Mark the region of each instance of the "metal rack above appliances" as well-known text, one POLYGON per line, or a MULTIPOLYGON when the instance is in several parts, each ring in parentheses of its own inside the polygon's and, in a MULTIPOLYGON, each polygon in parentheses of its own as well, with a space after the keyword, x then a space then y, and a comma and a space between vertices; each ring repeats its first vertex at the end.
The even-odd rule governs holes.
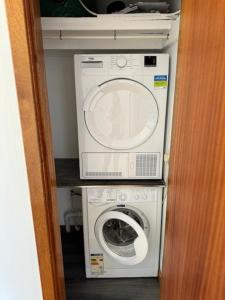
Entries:
POLYGON ((133 15, 100 15, 95 18, 90 17, 82 18, 41 18, 42 26, 44 49, 75 49, 79 50, 92 49, 136 49, 162 49, 167 45, 170 38, 170 34, 177 20, 177 15, 147 14, 137 14, 133 15))

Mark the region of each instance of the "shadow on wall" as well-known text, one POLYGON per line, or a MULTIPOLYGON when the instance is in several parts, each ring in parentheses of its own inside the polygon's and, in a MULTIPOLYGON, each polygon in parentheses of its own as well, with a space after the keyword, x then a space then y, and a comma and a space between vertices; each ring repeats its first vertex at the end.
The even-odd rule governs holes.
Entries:
POLYGON ((65 51, 45 50, 45 59, 47 83, 50 115, 52 132, 54 153, 54 157, 59 158, 79 158, 78 149, 77 125, 75 92, 74 65, 73 53, 65 51))

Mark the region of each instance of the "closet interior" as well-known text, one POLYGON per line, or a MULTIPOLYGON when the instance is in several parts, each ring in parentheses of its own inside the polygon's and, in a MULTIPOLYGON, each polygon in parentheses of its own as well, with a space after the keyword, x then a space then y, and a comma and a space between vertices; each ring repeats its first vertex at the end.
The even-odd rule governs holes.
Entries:
MULTIPOLYGON (((165 230, 167 197, 167 188, 175 88, 180 17, 180 1, 175 0, 150 2, 100 0, 94 1, 41 1, 41 21, 52 136, 56 169, 58 210, 61 232, 67 299, 124 299, 155 299, 159 299, 160 291, 159 282, 163 264, 163 250, 165 230), (106 144, 106 138, 112 138, 111 130, 120 130, 114 137, 119 141, 124 138, 128 109, 123 106, 137 98, 138 105, 131 104, 142 117, 138 116, 137 127, 141 125, 145 115, 144 93, 151 92, 158 116, 153 125, 147 122, 147 128, 154 127, 148 137, 150 142, 143 150, 145 138, 136 152, 134 145, 127 150, 121 146, 112 151, 106 144), (135 156, 136 172, 139 164, 142 174, 136 177, 115 177, 121 172, 115 170, 107 172, 99 167, 95 170, 93 166, 98 159, 98 155, 84 159, 85 149, 81 154, 81 148, 88 145, 87 140, 81 141, 84 137, 90 138, 88 134, 95 140, 90 142, 90 153, 99 152, 122 153, 117 162, 117 157, 103 160, 105 164, 123 164, 122 157, 128 154, 129 159, 135 153, 143 152, 145 156, 135 156), (79 108, 79 90, 89 89, 94 91, 91 80, 96 87, 102 86, 102 95, 97 97, 91 109, 79 108), (146 254, 145 260, 132 253, 139 228, 144 230, 142 245, 147 241, 147 246, 155 255, 146 254), (159 164, 146 154, 152 146, 154 154, 159 152, 162 165, 160 175, 155 177, 142 169, 151 164, 159 164), (125 112, 123 120, 124 124, 123 130, 114 124, 118 121, 111 121, 113 108, 120 117, 125 112), (122 103, 126 96, 124 90, 128 85, 133 96, 122 103), (105 239, 101 251, 97 253, 95 243, 100 243, 101 239, 105 239), (156 150, 157 139, 162 139, 162 152, 156 150), (135 96, 143 86, 143 99, 135 96), (157 126, 162 126, 162 132, 154 137, 157 126), (91 129, 95 124, 98 128, 104 127, 100 133, 91 129), (154 265, 154 277, 148 269, 148 265, 154 265), (86 132, 80 127, 87 125, 93 122, 86 132), (97 113, 93 113, 93 106, 99 105, 97 113), (93 149, 98 136, 101 143, 93 149), (83 124, 78 118, 84 118, 83 114, 87 116, 83 124), (121 91, 121 100, 114 100, 121 91), (83 173, 79 166, 90 170, 83 173), (109 99, 105 108, 102 100, 109 99), (96 230, 103 230, 98 238, 96 230), (110 122, 112 128, 108 131, 107 126, 110 122), (109 243, 111 247, 108 253, 106 248, 109 243), (110 271, 105 277, 107 265, 110 271), (132 265, 133 255, 137 260, 132 265), (109 219, 103 218, 105 211, 109 219), (166 114, 162 120, 163 108, 166 114), (89 171, 90 177, 84 178, 89 171), (166 93, 166 101, 162 93, 166 93), (133 245, 130 249, 129 240, 133 245), (132 218, 131 224, 127 223, 132 218)), ((129 134, 136 133, 134 126, 129 124, 129 134)), ((149 116, 153 115, 154 109, 149 107, 149 116)), ((148 96, 146 102, 148 108, 148 96)))

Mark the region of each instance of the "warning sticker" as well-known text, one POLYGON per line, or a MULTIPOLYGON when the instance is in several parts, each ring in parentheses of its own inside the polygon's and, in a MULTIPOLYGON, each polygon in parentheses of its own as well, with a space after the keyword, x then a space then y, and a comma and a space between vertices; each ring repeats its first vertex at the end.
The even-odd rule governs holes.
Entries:
POLYGON ((168 80, 167 75, 155 75, 154 78, 154 88, 166 88, 168 85, 168 80))
POLYGON ((99 275, 104 273, 104 261, 103 254, 92 254, 90 255, 90 259, 91 273, 94 274, 99 275))

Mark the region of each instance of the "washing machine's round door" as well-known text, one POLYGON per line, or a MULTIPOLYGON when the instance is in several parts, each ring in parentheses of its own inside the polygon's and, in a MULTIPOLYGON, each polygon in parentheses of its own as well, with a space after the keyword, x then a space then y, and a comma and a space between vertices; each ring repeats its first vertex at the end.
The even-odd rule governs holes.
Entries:
POLYGON ((84 104, 84 114, 86 125, 90 133, 95 140, 102 145, 111 149, 124 150, 136 147, 144 143, 153 133, 157 125, 158 119, 158 108, 156 100, 150 90, 139 82, 129 79, 113 79, 100 85, 89 93, 84 104))
POLYGON ((147 254, 148 250, 148 243, 145 230, 145 226, 143 221, 141 217, 134 210, 126 208, 118 208, 113 210, 104 212, 97 220, 95 226, 95 234, 98 241, 100 245, 105 251, 109 256, 113 258, 120 263, 126 265, 134 265, 138 264, 144 260, 147 254))

